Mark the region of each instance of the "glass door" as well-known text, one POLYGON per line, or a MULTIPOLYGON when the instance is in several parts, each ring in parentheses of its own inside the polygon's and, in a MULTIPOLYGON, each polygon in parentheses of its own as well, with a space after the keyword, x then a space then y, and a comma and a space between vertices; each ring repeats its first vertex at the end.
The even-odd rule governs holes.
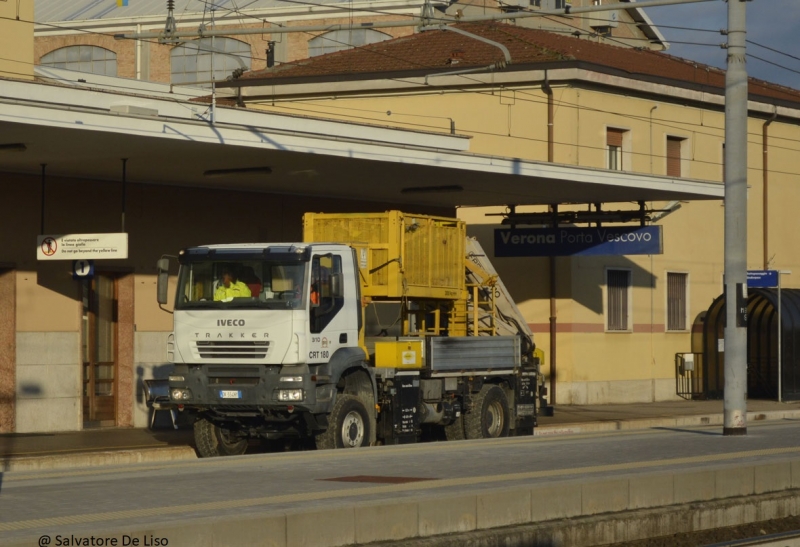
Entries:
POLYGON ((116 280, 112 275, 98 273, 92 278, 83 281, 82 350, 83 374, 83 405, 84 427, 116 426, 116 415, 117 323, 117 305, 116 280))

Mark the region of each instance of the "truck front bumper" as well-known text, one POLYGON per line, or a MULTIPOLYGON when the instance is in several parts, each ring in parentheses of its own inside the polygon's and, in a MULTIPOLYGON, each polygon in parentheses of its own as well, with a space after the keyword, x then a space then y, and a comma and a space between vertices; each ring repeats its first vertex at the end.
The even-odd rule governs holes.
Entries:
POLYGON ((328 412, 336 387, 331 384, 318 384, 318 379, 306 366, 250 365, 201 364, 197 365, 176 365, 169 382, 171 403, 189 408, 201 409, 206 408, 222 411, 257 411, 261 413, 272 411, 285 411, 319 413, 328 412))

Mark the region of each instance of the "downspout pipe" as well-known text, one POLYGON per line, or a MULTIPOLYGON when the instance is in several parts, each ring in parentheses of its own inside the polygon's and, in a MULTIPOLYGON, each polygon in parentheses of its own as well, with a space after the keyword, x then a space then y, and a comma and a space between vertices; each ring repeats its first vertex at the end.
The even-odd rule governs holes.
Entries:
POLYGON ((773 121, 777 118, 777 106, 771 117, 765 121, 762 127, 762 152, 763 156, 762 165, 763 194, 762 203, 763 210, 762 214, 763 236, 763 270, 769 269, 768 223, 769 219, 768 210, 769 210, 768 195, 769 174, 768 167, 768 128, 773 121))
MULTIPOLYGON (((557 347, 557 320, 556 297, 556 257, 548 256, 549 276, 550 308, 549 327, 550 354, 549 359, 550 370, 549 405, 552 406, 556 404, 556 389, 557 367, 556 363, 557 347)), ((553 91, 549 83, 547 70, 545 73, 545 78, 542 88, 547 97, 547 162, 554 163, 554 100, 553 91)), ((550 205, 550 211, 553 215, 553 228, 558 228, 558 204, 550 205)))

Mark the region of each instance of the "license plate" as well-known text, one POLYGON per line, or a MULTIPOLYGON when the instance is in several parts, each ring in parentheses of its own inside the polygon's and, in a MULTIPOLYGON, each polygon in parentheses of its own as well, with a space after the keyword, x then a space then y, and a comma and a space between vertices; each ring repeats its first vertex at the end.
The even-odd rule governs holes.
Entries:
POLYGON ((241 399, 241 391, 235 390, 220 390, 220 398, 225 399, 241 399))

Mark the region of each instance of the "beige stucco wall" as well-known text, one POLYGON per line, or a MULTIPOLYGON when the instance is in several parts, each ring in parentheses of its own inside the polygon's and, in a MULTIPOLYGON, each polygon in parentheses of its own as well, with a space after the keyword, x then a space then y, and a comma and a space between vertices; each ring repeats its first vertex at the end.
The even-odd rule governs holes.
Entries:
POLYGON ((33 38, 34 30, 34 0, 21 0, 0 2, 0 49, 3 53, 0 59, 0 77, 23 79, 32 79, 34 70, 33 38))
MULTIPOLYGON (((675 398, 674 354, 694 351, 692 328, 700 329, 699 318, 722 291, 724 219, 724 205, 719 201, 681 203, 681 208, 657 222, 663 227, 664 254, 651 256, 557 257, 557 358, 559 403, 626 402, 675 398), (632 269, 632 332, 605 333, 605 269, 610 267, 632 269), (666 332, 666 272, 689 273, 689 329, 684 332, 666 332)), ((554 86, 555 162, 606 169, 606 131, 608 127, 627 129, 623 165, 626 170, 665 175, 667 136, 682 137, 682 177, 722 182, 723 171, 724 114, 721 107, 585 84, 564 83, 554 86)), ((547 119, 546 96, 537 85, 491 87, 370 94, 367 84, 358 96, 341 94, 330 99, 291 97, 291 110, 340 119, 351 118, 386 125, 447 132, 452 118, 458 133, 471 135, 471 152, 546 161, 547 157, 547 119)), ((800 223, 795 204, 800 203, 800 188, 795 183, 800 172, 794 160, 800 150, 800 121, 783 118, 770 124, 769 268, 800 272, 800 255, 794 242, 800 223)), ((546 258, 494 258, 495 265, 535 333, 537 345, 549 353, 549 266, 546 258)), ((766 118, 749 118, 748 269, 763 269, 762 127, 766 118)), ((500 226, 498 217, 485 216, 503 209, 459 208, 459 216, 468 221, 470 234, 479 238, 487 252, 493 253, 493 229, 500 226)), ((783 277, 783 287, 800 287, 800 274, 783 277)), ((282 110, 288 103, 252 105, 268 110, 282 110)), ((635 207, 625 203, 604 205, 606 209, 635 207)), ((666 206, 666 201, 647 204, 656 209, 666 206)), ((543 209, 519 207, 518 212, 543 209)), ((543 370, 549 375, 549 357, 543 370)))

